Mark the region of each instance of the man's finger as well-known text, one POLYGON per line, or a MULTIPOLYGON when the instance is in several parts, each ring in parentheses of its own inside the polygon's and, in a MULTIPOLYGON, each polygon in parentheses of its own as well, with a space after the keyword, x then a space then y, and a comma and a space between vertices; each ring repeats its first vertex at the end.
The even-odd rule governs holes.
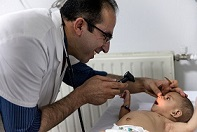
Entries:
POLYGON ((163 85, 159 86, 159 88, 155 85, 150 85, 150 87, 151 87, 154 94, 158 96, 162 95, 162 93, 160 89, 162 86, 163 85))
POLYGON ((152 92, 150 92, 147 90, 145 90, 145 94, 146 93, 154 97, 157 97, 157 95, 152 92))
POLYGON ((176 80, 171 80, 172 84, 170 84, 170 88, 171 87, 173 88, 178 87, 178 81, 176 80))
POLYGON ((184 93, 182 89, 178 87, 174 88, 170 88, 172 89, 169 91, 174 91, 179 93, 181 96, 185 97, 189 96, 185 93, 184 93))
POLYGON ((96 75, 95 77, 103 81, 105 81, 116 82, 117 80, 116 79, 104 76, 96 75))

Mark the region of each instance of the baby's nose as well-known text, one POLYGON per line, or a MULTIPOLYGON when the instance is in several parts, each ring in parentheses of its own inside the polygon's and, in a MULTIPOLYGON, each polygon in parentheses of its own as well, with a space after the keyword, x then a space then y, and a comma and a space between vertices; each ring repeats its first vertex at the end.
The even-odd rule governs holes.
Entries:
POLYGON ((158 96, 158 98, 162 99, 164 96, 158 96))

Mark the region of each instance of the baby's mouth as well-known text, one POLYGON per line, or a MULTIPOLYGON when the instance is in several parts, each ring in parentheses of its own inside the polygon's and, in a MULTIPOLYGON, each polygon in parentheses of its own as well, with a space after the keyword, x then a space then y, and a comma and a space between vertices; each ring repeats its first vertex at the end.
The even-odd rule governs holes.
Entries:
POLYGON ((158 102, 155 100, 154 104, 158 105, 158 102))

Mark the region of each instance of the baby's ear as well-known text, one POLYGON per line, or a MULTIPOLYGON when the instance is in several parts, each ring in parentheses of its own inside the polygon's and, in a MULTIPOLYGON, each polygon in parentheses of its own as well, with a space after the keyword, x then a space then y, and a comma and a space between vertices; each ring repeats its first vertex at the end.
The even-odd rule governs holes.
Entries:
POLYGON ((182 116, 182 111, 180 109, 176 109, 170 112, 172 113, 170 115, 175 118, 178 118, 182 116))

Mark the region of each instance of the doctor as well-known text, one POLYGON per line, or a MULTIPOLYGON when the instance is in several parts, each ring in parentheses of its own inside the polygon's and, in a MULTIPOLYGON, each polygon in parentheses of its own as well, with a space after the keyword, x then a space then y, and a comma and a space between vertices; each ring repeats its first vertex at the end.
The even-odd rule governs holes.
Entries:
POLYGON ((136 78, 136 82, 121 83, 116 81, 120 76, 107 74, 106 72, 95 71, 84 64, 94 57, 94 54, 102 51, 106 54, 109 50, 110 42, 116 22, 116 13, 118 6, 114 0, 67 0, 61 10, 50 14, 50 11, 46 9, 32 9, 18 12, 6 15, 0 17, 0 111, 2 118, 4 129, 9 132, 40 131, 48 131, 66 118, 81 106, 87 103, 99 105, 105 102, 116 95, 120 94, 121 89, 129 89, 131 93, 144 92, 153 93, 158 96, 162 92, 157 87, 162 84, 162 91, 165 92, 172 90, 176 91, 185 96, 182 90, 177 87, 177 81, 173 80, 171 85, 165 80, 157 80, 146 78, 136 78), (67 96, 56 102, 54 102, 57 96, 62 80, 71 85, 75 84, 76 89, 67 96), (70 72, 67 68, 71 69, 69 62, 74 66, 74 79, 70 79, 70 72), (77 79, 80 75, 83 77, 77 79), (71 55, 70 60, 68 55, 71 55))

